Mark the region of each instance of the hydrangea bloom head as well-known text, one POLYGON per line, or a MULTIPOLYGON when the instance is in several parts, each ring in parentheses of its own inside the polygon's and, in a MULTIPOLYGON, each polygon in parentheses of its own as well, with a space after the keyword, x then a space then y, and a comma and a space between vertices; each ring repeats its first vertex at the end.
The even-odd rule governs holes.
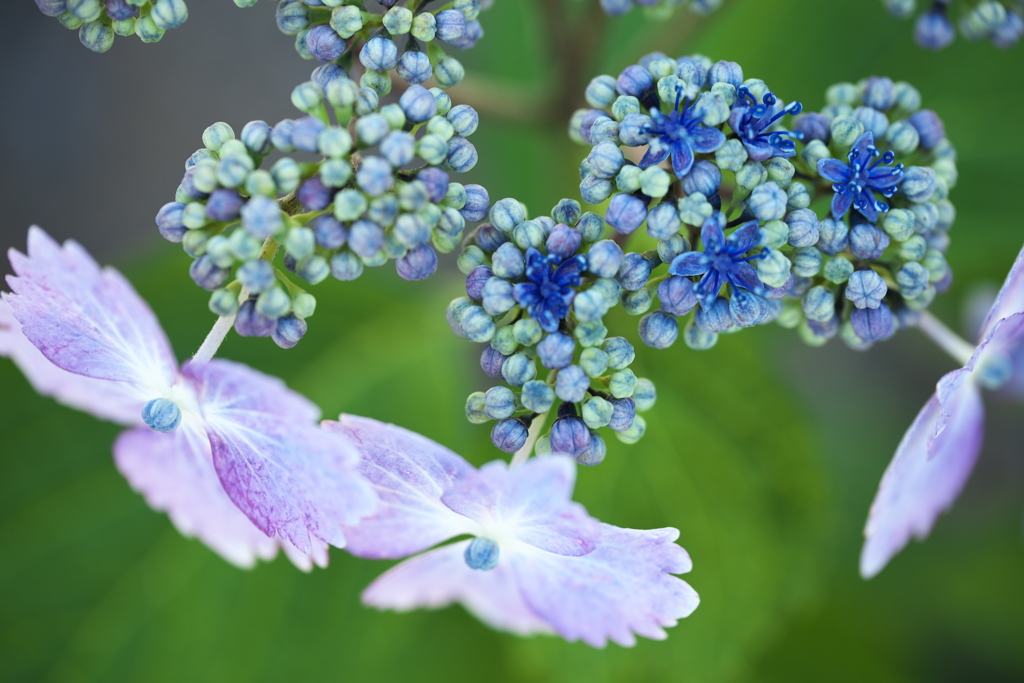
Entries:
POLYGON ((571 500, 576 465, 568 458, 553 456, 533 459, 512 468, 498 460, 476 470, 461 457, 426 438, 391 425, 347 415, 326 427, 353 440, 362 458, 361 472, 375 485, 383 502, 378 512, 350 531, 348 550, 357 556, 378 559, 409 558, 379 577, 362 595, 366 605, 403 611, 419 608, 437 608, 457 601, 488 625, 518 634, 553 633, 600 648, 610 641, 632 647, 637 636, 665 639, 665 630, 697 608, 698 596, 687 583, 672 575, 688 572, 692 565, 685 551, 673 542, 679 535, 676 529, 636 530, 618 528, 591 518, 582 506, 571 500), (474 538, 433 547, 463 534, 474 538))
POLYGON ((280 545, 301 568, 326 562, 326 545, 345 546, 342 525, 350 525, 376 508, 376 495, 355 470, 355 452, 346 440, 317 428, 318 409, 275 379, 238 364, 220 360, 178 366, 157 319, 127 281, 113 269, 102 269, 73 241, 60 246, 38 228, 30 230, 27 256, 11 249, 10 258, 15 275, 7 278, 12 291, 0 299, 0 353, 13 359, 39 391, 69 405, 128 426, 114 446, 116 466, 156 509, 165 510, 183 534, 197 537, 228 560, 243 567, 273 556, 280 545))

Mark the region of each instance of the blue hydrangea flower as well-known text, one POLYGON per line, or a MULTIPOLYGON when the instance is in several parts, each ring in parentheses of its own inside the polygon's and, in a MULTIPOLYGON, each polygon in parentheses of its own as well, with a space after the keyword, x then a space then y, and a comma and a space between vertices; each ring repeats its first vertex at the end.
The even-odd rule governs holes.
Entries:
POLYGON ((798 115, 803 107, 798 101, 782 107, 778 106, 778 100, 770 91, 764 94, 759 104, 747 86, 740 86, 737 90, 737 97, 729 118, 730 127, 739 135, 750 159, 757 161, 765 161, 772 157, 789 158, 796 154, 796 146, 793 140, 801 140, 803 136, 800 131, 789 131, 771 130, 781 118, 787 115, 798 115))
POLYGON ((671 156, 672 169, 677 177, 681 178, 688 174, 693 166, 696 153, 711 153, 720 148, 725 141, 725 135, 720 130, 704 125, 695 113, 695 110, 688 99, 683 101, 681 111, 679 107, 683 94, 681 90, 674 107, 667 115, 656 109, 651 110, 651 126, 644 131, 651 136, 648 150, 638 164, 641 169, 659 164, 671 156))
POLYGON ((701 239, 705 251, 690 251, 679 255, 670 263, 669 274, 681 276, 702 276, 701 280, 693 287, 702 308, 710 308, 724 285, 728 283, 735 288, 745 289, 757 294, 764 293, 764 286, 750 261, 766 257, 768 250, 763 248, 752 254, 759 244, 759 227, 757 222, 747 222, 726 238, 723 229, 723 221, 720 214, 707 220, 701 228, 701 239))
POLYGON ((514 290, 515 300, 527 309, 532 317, 537 320, 545 331, 552 332, 557 330, 561 320, 567 316, 575 295, 575 288, 582 283, 582 272, 586 265, 586 259, 582 254, 563 260, 555 254, 544 255, 532 246, 526 253, 526 275, 528 282, 516 284, 514 290))
POLYGON ((877 199, 874 193, 878 192, 887 198, 892 197, 905 175, 903 163, 892 166, 895 156, 891 150, 881 154, 874 144, 874 138, 872 132, 866 132, 857 139, 848 155, 849 163, 845 164, 837 159, 823 159, 817 162, 818 173, 824 178, 832 182, 835 195, 832 200, 831 210, 834 218, 839 219, 852 207, 871 222, 877 221, 879 212, 888 211, 888 204, 877 199))

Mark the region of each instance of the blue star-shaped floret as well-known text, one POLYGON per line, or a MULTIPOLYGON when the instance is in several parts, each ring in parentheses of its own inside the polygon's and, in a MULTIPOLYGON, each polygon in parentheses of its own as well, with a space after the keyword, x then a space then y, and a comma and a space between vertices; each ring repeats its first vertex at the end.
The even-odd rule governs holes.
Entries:
POLYGON ((586 257, 580 254, 565 260, 553 254, 545 255, 531 247, 526 253, 526 278, 530 281, 514 285, 513 295, 516 301, 527 310, 531 317, 535 319, 546 332, 553 332, 558 329, 560 321, 566 317, 575 295, 575 288, 582 283, 582 272, 586 265, 586 257))
POLYGON ((701 237, 704 247, 704 252, 694 251, 686 252, 675 257, 668 270, 672 275, 687 276, 704 275, 695 286, 694 291, 702 307, 707 308, 712 305, 724 284, 729 283, 735 288, 742 288, 760 295, 764 293, 764 286, 749 261, 762 258, 768 254, 768 249, 761 249, 755 255, 745 255, 756 247, 759 241, 759 229, 757 221, 747 222, 726 238, 723 229, 724 221, 719 214, 706 220, 702 226, 701 237))
POLYGON ((789 158, 795 155, 796 151, 794 140, 803 139, 803 134, 797 131, 768 131, 782 116, 799 114, 802 110, 802 105, 796 101, 784 107, 777 106, 779 101, 770 91, 762 97, 762 103, 758 104, 756 99, 744 85, 737 90, 737 98, 729 119, 730 126, 739 136, 750 158, 755 161, 764 161, 773 157, 789 158))
POLYGON ((725 142, 725 135, 718 129, 703 125, 694 112, 689 100, 684 100, 682 110, 679 109, 681 94, 674 109, 666 115, 658 109, 652 109, 650 114, 653 124, 648 150, 638 164, 641 169, 659 164, 671 155, 673 171, 679 179, 687 175, 693 166, 695 153, 709 153, 718 150, 725 142))
POLYGON ((866 132, 857 139, 848 155, 849 165, 835 158, 823 159, 818 162, 817 168, 820 175, 833 183, 834 196, 832 202, 832 212, 835 219, 841 218, 852 207, 873 223, 877 221, 879 213, 889 210, 888 204, 876 199, 874 192, 881 192, 887 199, 896 192, 897 186, 904 178, 904 164, 892 165, 895 155, 891 150, 882 155, 874 144, 872 132, 866 132))

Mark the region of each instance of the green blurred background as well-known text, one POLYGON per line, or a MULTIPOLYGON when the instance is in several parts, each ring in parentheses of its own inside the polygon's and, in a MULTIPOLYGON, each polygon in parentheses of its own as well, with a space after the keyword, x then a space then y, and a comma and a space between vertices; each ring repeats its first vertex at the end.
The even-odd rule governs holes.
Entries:
MULTIPOLYGON (((696 568, 687 577, 703 597, 700 608, 661 641, 599 651, 547 637, 520 639, 490 631, 457 608, 402 615, 365 610, 358 593, 389 564, 359 561, 335 550, 330 568, 303 575, 282 558, 251 571, 236 571, 195 541, 185 539, 129 489, 111 464, 110 446, 119 429, 37 397, 11 363, 0 360, 0 673, 3 681, 652 681, 1024 681, 1024 548, 1021 543, 1022 464, 1019 406, 989 395, 985 452, 963 496, 924 545, 914 543, 877 578, 864 583, 856 573, 863 521, 884 466, 937 378, 954 365, 913 330, 862 355, 835 344, 812 350, 784 330, 769 327, 731 336, 709 352, 638 349, 637 373, 655 378, 660 393, 645 439, 631 448, 612 440, 605 464, 579 472, 578 497, 596 517, 624 527, 676 526, 696 568)), ((891 18, 876 0, 726 0, 723 10, 703 20, 683 11, 668 22, 649 23, 638 13, 605 22, 587 8, 597 1, 501 0, 482 18, 487 36, 463 59, 471 76, 455 97, 481 107, 480 164, 466 178, 489 187, 492 199, 516 195, 537 215, 576 191, 576 168, 585 151, 565 139, 567 107, 579 106, 588 78, 617 71, 651 50, 735 60, 783 97, 817 108, 829 83, 879 74, 914 83, 960 150, 961 180, 952 195, 959 215, 949 256, 957 281, 934 309, 956 327, 973 288, 999 283, 1021 245, 1019 200, 1024 152, 1022 52, 963 42, 935 55, 913 45, 911 24, 891 18)), ((213 321, 178 249, 157 238, 151 215, 172 196, 186 158, 208 123, 291 116, 288 93, 310 70, 273 26, 273 2, 243 12, 226 0, 198 0, 189 23, 149 47, 120 39, 108 55, 88 54, 73 35, 23 1, 0 26, 0 232, 6 245, 23 246, 26 224, 38 221, 58 237, 73 237, 126 272, 157 312, 182 358, 196 348, 213 321)), ((325 283, 314 290, 321 304, 300 347, 286 353, 265 340, 228 339, 221 353, 284 378, 332 415, 345 411, 396 422, 438 440, 479 464, 495 457, 486 429, 461 418, 465 395, 490 384, 477 365, 478 347, 449 333, 443 307, 462 287, 452 263, 428 283, 402 283, 387 266, 351 283, 325 283)), ((634 336, 636 321, 616 312, 611 329, 634 336)))

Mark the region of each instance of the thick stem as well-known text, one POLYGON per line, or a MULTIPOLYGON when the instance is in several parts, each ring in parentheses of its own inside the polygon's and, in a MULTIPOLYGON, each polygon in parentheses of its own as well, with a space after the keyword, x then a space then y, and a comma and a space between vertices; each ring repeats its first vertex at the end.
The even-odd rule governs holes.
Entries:
POLYGON ((918 324, 920 330, 959 363, 966 365, 975 352, 976 347, 963 339, 930 313, 926 311, 921 314, 918 324))
POLYGON ((515 467, 525 462, 530 456, 535 444, 541 433, 547 420, 548 413, 546 412, 535 417, 528 431, 528 437, 523 447, 516 452, 511 460, 510 467, 515 467))

